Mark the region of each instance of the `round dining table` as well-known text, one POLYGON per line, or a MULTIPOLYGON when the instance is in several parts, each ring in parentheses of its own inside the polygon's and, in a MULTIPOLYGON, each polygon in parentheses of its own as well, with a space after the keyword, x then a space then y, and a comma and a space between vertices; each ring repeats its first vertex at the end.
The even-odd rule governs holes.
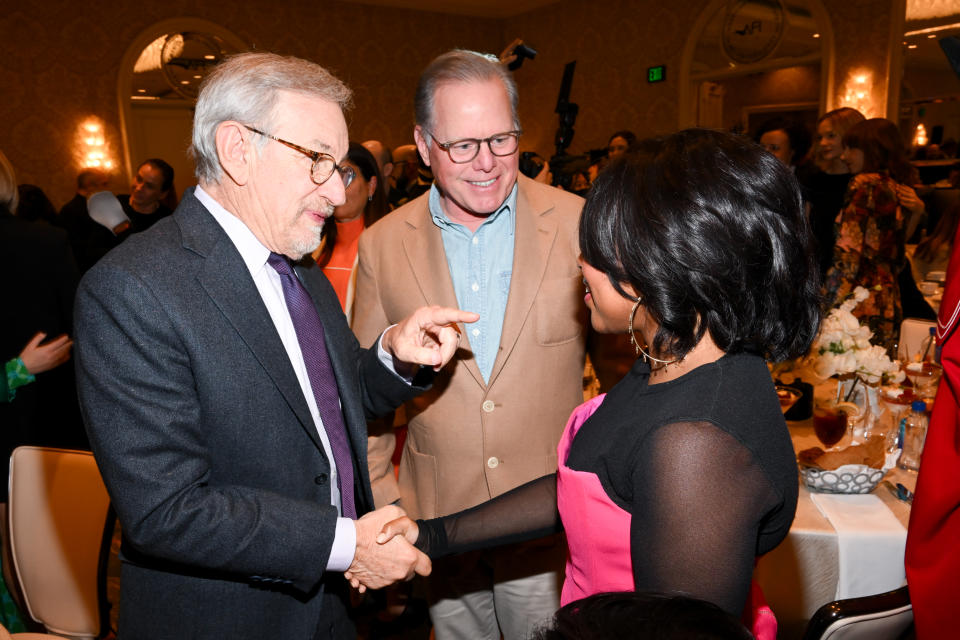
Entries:
MULTIPOLYGON (((759 559, 754 575, 777 618, 780 639, 801 638, 807 623, 819 607, 838 599, 871 595, 895 589, 905 584, 904 549, 911 504, 898 498, 890 487, 900 483, 913 492, 917 473, 893 467, 871 493, 862 495, 836 495, 811 492, 801 483, 796 515, 787 538, 775 549, 759 559)), ((796 451, 822 445, 814 434, 812 419, 787 422, 796 451)), ((815 396, 819 399, 835 392, 835 383, 816 386, 815 396)), ((887 414, 880 419, 892 420, 887 414)))

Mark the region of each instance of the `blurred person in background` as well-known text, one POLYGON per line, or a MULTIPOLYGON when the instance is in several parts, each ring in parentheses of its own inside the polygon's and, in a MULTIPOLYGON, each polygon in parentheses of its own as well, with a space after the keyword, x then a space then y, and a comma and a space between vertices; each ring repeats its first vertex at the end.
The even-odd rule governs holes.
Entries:
POLYGON ((345 184, 346 203, 335 207, 333 214, 334 224, 325 224, 323 242, 314 253, 314 258, 332 284, 349 323, 352 318, 352 311, 355 289, 358 247, 361 231, 387 214, 386 197, 380 186, 382 181, 375 158, 365 147, 358 143, 350 142, 345 161, 338 163, 341 168, 349 168, 349 172, 341 169, 341 175, 345 184))
POLYGON ((416 144, 400 145, 393 152, 393 171, 390 178, 390 187, 388 195, 388 203, 391 209, 396 208, 409 201, 408 188, 417 182, 419 159, 416 144))
POLYGON ((930 271, 946 271, 952 252, 953 242, 960 220, 960 205, 955 205, 946 211, 940 218, 932 234, 928 236, 917 245, 911 258, 911 272, 915 282, 923 282, 930 271))
POLYGON ((174 188, 174 169, 165 161, 157 157, 143 161, 138 168, 129 194, 121 194, 117 196, 131 223, 131 232, 144 231, 162 218, 172 214, 173 209, 165 204, 164 200, 170 197, 171 192, 174 188))
POLYGON ((388 147, 378 140, 367 140, 362 143, 363 147, 367 149, 375 159, 378 167, 378 174, 381 178, 379 182, 379 188, 383 191, 385 203, 389 201, 389 190, 390 186, 389 182, 393 172, 394 165, 391 151, 388 147))
POLYGON ((866 288, 870 295, 854 309, 854 315, 867 323, 879 344, 892 350, 903 316, 903 309, 899 274, 905 265, 905 219, 899 196, 899 186, 914 182, 916 171, 910 163, 898 129, 894 123, 884 118, 873 118, 854 125, 844 134, 842 158, 853 177, 847 190, 844 203, 836 222, 836 240, 832 265, 827 273, 823 288, 825 308, 829 308, 843 300, 858 286, 866 288))
POLYGON ((811 134, 802 124, 782 118, 774 118, 763 123, 755 135, 755 140, 771 153, 786 166, 795 172, 805 159, 811 145, 811 134))
MULTIPOLYGON (((21 219, 14 215, 19 200, 14 171, 6 157, 0 151, 0 270, 5 276, 3 295, 4 313, 0 314, 0 362, 4 362, 9 401, 0 404, 0 477, 6 478, 10 455, 16 446, 27 444, 73 448, 88 448, 79 411, 72 366, 60 366, 69 358, 72 332, 72 315, 78 275, 66 233, 61 228, 21 219)), ((0 492, 5 502, 7 486, 5 481, 0 492)))
POLYGON ((85 263, 86 243, 92 229, 96 229, 99 225, 90 218, 87 203, 89 197, 95 193, 108 190, 110 181, 110 176, 107 172, 97 168, 88 168, 79 173, 77 179, 77 189, 74 197, 63 206, 60 210, 55 224, 66 230, 68 235, 73 253, 82 274, 90 265, 85 263))
POLYGON ((852 176, 846 163, 842 161, 843 146, 842 141, 844 133, 855 124, 864 120, 864 116, 855 109, 844 107, 826 113, 818 119, 815 140, 811 153, 813 162, 807 165, 810 171, 801 171, 797 176, 803 187, 811 229, 815 241, 814 249, 822 281, 833 261, 833 251, 836 240, 835 231, 835 220, 843 205, 848 185, 852 176))
POLYGON ((607 163, 622 156, 627 153, 635 150, 637 143, 637 137, 631 130, 621 130, 613 133, 609 138, 606 147, 606 155, 598 162, 590 166, 585 176, 587 183, 583 188, 576 188, 580 185, 572 185, 571 190, 582 195, 607 163))
POLYGON ((27 184, 20 184, 18 188, 19 201, 15 214, 19 219, 31 221, 39 221, 46 224, 55 224, 57 213, 55 207, 41 188, 35 185, 27 184))

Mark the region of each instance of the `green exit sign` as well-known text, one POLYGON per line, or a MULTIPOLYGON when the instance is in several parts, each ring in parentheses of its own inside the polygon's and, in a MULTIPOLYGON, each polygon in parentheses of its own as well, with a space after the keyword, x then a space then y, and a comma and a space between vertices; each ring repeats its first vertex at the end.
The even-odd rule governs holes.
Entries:
POLYGON ((665 78, 665 65, 661 65, 648 68, 648 83, 662 82, 665 78))

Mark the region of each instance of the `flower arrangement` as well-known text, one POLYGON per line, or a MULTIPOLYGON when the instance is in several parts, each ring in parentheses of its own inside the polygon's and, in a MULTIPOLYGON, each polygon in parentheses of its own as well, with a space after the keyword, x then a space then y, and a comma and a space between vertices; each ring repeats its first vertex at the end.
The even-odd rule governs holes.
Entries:
POLYGON ((871 386, 898 383, 905 377, 898 361, 890 359, 883 347, 871 344, 872 333, 869 328, 861 324, 852 312, 869 294, 865 288, 858 286, 840 305, 831 310, 822 323, 821 330, 811 349, 811 364, 815 374, 822 380, 833 376, 855 379, 846 395, 851 396, 857 380, 871 386))

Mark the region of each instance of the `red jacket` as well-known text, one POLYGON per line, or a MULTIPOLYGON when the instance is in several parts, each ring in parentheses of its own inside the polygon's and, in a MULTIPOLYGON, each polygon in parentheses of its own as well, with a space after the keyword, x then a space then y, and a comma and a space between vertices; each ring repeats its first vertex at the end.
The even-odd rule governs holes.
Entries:
MULTIPOLYGON (((960 590, 960 339, 956 330, 960 320, 960 252, 954 251, 949 262, 946 284, 938 319, 937 336, 943 375, 935 401, 923 453, 909 524, 905 560, 907 578, 915 616, 916 634, 918 639, 952 637, 960 625, 960 608, 956 605, 960 590)), ((952 247, 960 247, 960 229, 952 247)))

